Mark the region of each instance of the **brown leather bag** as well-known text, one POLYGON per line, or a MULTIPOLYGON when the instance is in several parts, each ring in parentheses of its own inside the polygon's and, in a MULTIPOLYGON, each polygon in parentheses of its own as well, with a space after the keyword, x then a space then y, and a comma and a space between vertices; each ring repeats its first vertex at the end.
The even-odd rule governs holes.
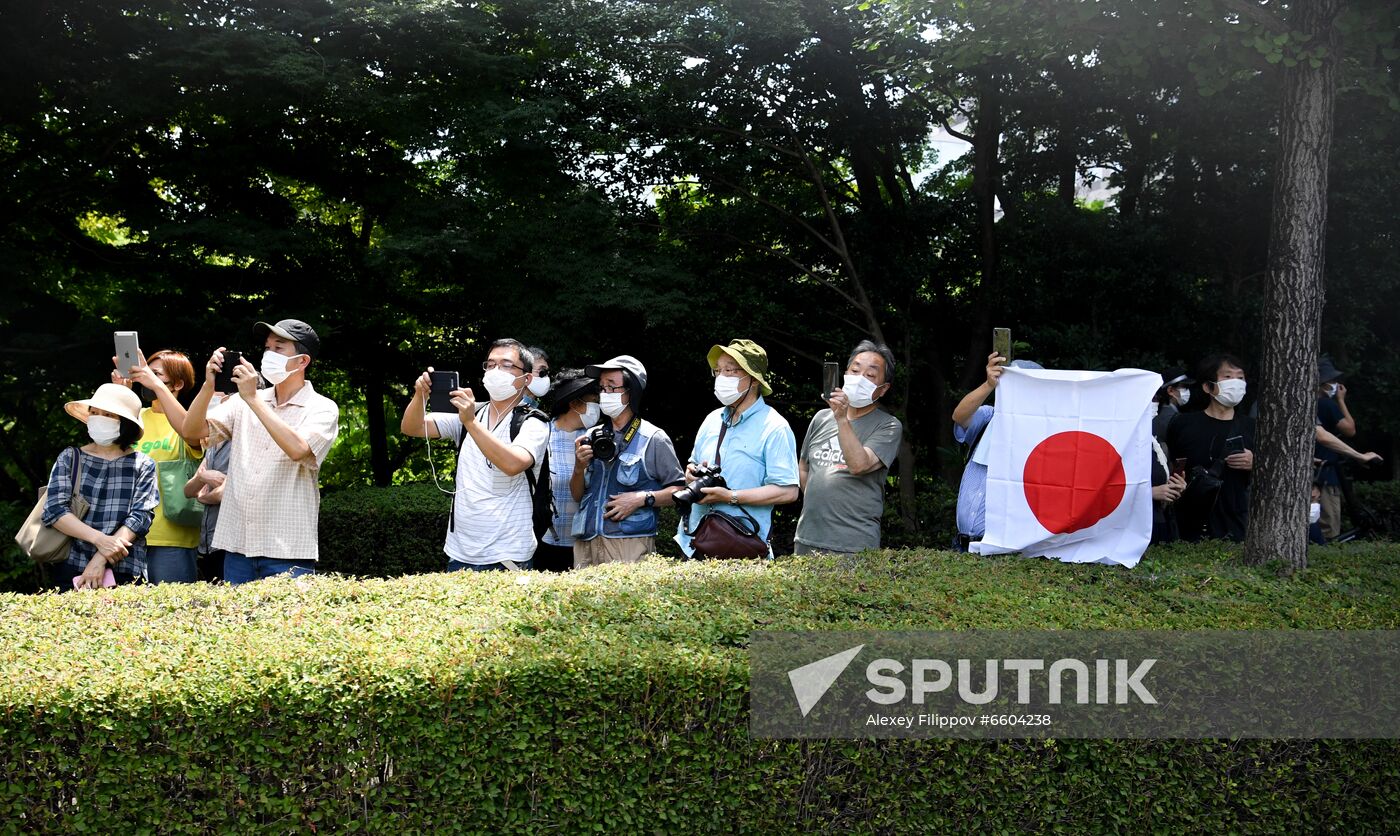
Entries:
POLYGON ((724 559, 745 559, 766 558, 769 553, 768 544, 758 534, 760 527, 758 521, 740 506, 741 517, 712 508, 701 520, 692 536, 692 545, 697 557, 724 559))

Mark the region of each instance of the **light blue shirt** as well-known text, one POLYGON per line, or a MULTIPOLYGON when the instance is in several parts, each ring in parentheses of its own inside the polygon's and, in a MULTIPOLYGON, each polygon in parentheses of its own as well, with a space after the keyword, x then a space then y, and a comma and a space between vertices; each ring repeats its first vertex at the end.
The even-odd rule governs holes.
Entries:
MULTIPOLYGON (((795 436, 787 421, 760 397, 725 432, 723 447, 719 452, 721 471, 730 489, 736 491, 768 485, 795 486, 799 485, 798 462, 795 436)), ((730 408, 722 407, 709 414, 699 427, 689 462, 695 464, 704 461, 714 464, 722 420, 728 420, 730 408)), ((743 509, 758 521, 760 538, 769 539, 773 505, 747 506, 743 509)), ((709 506, 696 503, 690 507, 689 526, 693 531, 709 508, 727 509, 725 504, 709 506)), ((687 556, 694 554, 689 537, 679 525, 675 539, 687 556)))
POLYGON ((988 470, 986 452, 981 448, 986 436, 983 430, 990 422, 994 414, 993 406, 985 405, 978 407, 965 429, 954 422, 954 440, 961 444, 981 433, 978 446, 964 468, 958 495, 956 512, 958 529, 960 533, 974 539, 980 539, 985 533, 986 487, 988 470))

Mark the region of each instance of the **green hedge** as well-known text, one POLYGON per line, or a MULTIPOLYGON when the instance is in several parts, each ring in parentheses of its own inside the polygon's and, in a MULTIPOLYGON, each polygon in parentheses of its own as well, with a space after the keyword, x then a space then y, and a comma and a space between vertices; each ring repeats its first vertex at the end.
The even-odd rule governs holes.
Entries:
POLYGON ((730 564, 664 562, 601 567, 560 576, 458 573, 360 581, 327 576, 265 582, 238 588, 172 585, 69 595, 0 596, 7 641, 0 648, 0 819, 16 831, 231 831, 672 832, 1212 830, 1244 832, 1390 829, 1400 797, 1400 745, 1392 741, 764 741, 747 737, 747 638, 754 629, 939 628, 1395 628, 1400 625, 1400 546, 1316 550, 1311 567, 1292 580, 1238 565, 1235 553, 1219 546, 1154 551, 1136 571, 934 552, 885 552, 851 562, 825 558, 730 564))
POLYGON ((1354 483, 1357 500, 1376 515, 1386 537, 1393 540, 1400 537, 1400 481, 1354 483))

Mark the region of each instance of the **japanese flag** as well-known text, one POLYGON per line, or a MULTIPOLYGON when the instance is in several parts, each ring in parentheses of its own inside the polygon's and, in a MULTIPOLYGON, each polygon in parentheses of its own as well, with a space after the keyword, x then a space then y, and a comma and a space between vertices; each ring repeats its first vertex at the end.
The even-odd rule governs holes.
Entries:
POLYGON ((1163 381, 1158 373, 1134 369, 1094 372, 1007 368, 996 389, 995 413, 981 444, 988 469, 985 536, 970 548, 980 554, 1017 553, 1079 563, 1096 562, 1135 567, 1150 541, 1152 521, 1150 472, 1152 397, 1163 381))

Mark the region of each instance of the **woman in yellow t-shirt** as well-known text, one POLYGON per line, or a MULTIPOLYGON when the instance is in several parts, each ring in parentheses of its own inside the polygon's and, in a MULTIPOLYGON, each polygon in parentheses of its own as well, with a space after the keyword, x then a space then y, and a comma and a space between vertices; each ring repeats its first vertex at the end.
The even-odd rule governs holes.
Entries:
MULTIPOLYGON (((151 405, 140 410, 144 431, 135 448, 160 464, 187 457, 202 458, 203 450, 187 445, 181 436, 186 411, 177 398, 180 393, 192 391, 195 380, 193 366, 185 353, 163 350, 150 355, 144 365, 127 370, 129 376, 123 380, 117 371, 113 378, 123 383, 138 382, 154 395, 151 405)), ((179 525, 168 519, 165 513, 166 499, 163 495, 146 538, 147 579, 153 584, 167 582, 194 582, 198 580, 197 551, 200 534, 200 525, 179 525)))

